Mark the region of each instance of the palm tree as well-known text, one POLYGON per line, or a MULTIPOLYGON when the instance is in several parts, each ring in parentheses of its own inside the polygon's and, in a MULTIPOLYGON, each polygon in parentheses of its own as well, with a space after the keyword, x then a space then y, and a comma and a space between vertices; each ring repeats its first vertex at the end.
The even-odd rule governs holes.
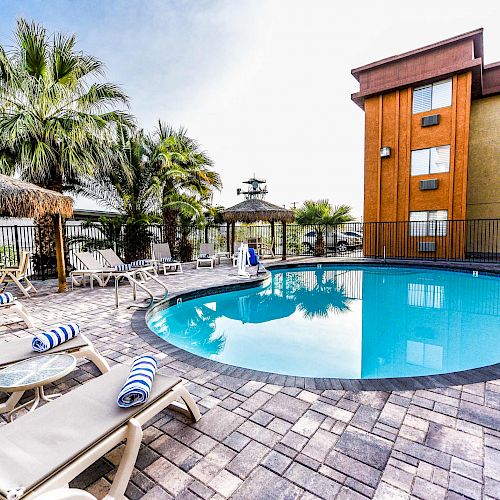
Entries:
POLYGON ((222 187, 219 174, 210 168, 213 164, 211 160, 196 141, 187 136, 187 131, 182 127, 176 130, 160 121, 155 135, 156 149, 155 156, 158 162, 158 171, 163 183, 162 200, 162 214, 165 240, 169 243, 171 249, 175 248, 179 216, 199 218, 203 213, 198 209, 204 206, 211 192, 222 187), (196 201, 201 203, 190 203, 190 201, 196 201))
POLYGON ((335 227, 351 221, 355 219, 350 213, 351 207, 347 205, 332 206, 327 199, 324 199, 316 201, 308 200, 304 202, 303 206, 297 209, 296 214, 296 222, 300 225, 313 225, 316 233, 316 239, 314 247, 314 255, 321 256, 325 254, 325 243, 323 235, 323 231, 327 225, 335 227))
MULTIPOLYGON (((152 160, 154 153, 154 144, 150 137, 141 130, 130 132, 127 128, 119 127, 117 135, 116 148, 120 152, 116 156, 118 160, 112 170, 106 171, 100 170, 95 172, 93 176, 84 176, 72 187, 76 192, 96 201, 121 215, 113 220, 113 226, 120 224, 124 225, 123 244, 125 258, 128 262, 141 258, 148 254, 153 235, 148 226, 153 223, 159 222, 161 183, 157 175, 156 163, 152 160)), ((110 221, 102 221, 106 227, 110 221)))
MULTIPOLYGON (((81 175, 90 175, 98 169, 107 169, 113 164, 115 152, 111 148, 113 126, 118 123, 132 123, 132 117, 116 107, 127 106, 128 98, 117 85, 96 81, 103 73, 103 64, 97 59, 76 49, 76 38, 59 33, 50 36, 42 25, 19 19, 15 33, 17 45, 10 51, 0 46, 0 171, 10 175, 17 173, 25 180, 61 193, 69 182, 74 184, 81 175)), ((35 221, 49 228, 45 241, 49 248, 43 249, 43 253, 53 255, 51 218, 35 221)))

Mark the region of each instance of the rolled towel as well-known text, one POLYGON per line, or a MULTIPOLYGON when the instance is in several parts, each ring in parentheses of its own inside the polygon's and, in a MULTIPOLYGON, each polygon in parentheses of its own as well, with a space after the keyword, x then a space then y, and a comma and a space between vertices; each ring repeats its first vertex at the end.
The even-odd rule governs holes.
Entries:
POLYGON ((125 408, 143 404, 149 397, 157 366, 157 361, 153 356, 145 355, 135 359, 133 363, 128 377, 121 389, 117 399, 118 406, 125 408))
POLYGON ((128 271, 132 269, 132 265, 131 264, 123 263, 124 264, 119 264, 115 266, 115 270, 118 271, 128 271))
POLYGON ((3 292, 5 293, 0 293, 0 305, 11 303, 12 303, 16 300, 15 299, 12 293, 8 292, 3 292))
POLYGON ((80 331, 79 325, 75 323, 69 323, 65 325, 59 325, 50 330, 37 335, 32 340, 32 349, 36 352, 44 352, 65 342, 77 336, 80 331))
POLYGON ((170 263, 174 262, 173 258, 171 257, 164 257, 160 259, 160 262, 163 263, 170 263))
POLYGON ((201 259, 209 259, 210 257, 210 255, 205 253, 206 254, 200 254, 198 258, 201 259))
POLYGON ((151 264, 151 262, 150 260, 142 259, 141 260, 137 260, 131 263, 130 265, 135 268, 139 267, 143 267, 151 264))

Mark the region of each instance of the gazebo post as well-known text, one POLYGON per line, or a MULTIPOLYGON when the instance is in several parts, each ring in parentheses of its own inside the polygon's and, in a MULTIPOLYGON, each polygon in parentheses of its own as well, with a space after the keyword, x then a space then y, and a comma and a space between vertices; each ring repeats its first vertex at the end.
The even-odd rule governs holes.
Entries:
POLYGON ((227 251, 230 255, 231 256, 233 252, 231 249, 230 244, 230 224, 228 221, 226 224, 226 246, 227 251))
POLYGON ((271 250, 274 258, 275 252, 275 221, 273 220, 270 221, 271 227, 271 250))
POLYGON ((235 222, 232 222, 231 227, 232 228, 231 233, 231 249, 234 249, 231 251, 234 251, 235 237, 235 222))
POLYGON ((65 262, 64 255, 64 243, 62 225, 61 216, 62 215, 58 214, 54 216, 55 245, 56 255, 57 268, 58 282, 58 292, 65 292, 67 287, 66 280, 65 262))
POLYGON ((286 256, 287 230, 286 222, 284 221, 282 221, 282 260, 286 260, 286 256))

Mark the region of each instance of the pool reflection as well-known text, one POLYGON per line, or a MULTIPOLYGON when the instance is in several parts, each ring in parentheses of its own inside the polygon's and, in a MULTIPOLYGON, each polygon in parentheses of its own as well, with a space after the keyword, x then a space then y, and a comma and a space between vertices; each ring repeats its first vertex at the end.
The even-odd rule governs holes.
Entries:
POLYGON ((340 268, 281 270, 273 271, 269 284, 262 288, 233 292, 190 300, 160 313, 150 320, 150 328, 177 346, 199 355, 243 367, 300 376, 359 378, 396 377, 451 372, 500 362, 498 335, 500 328, 500 279, 492 277, 473 278, 462 273, 416 269, 370 267, 340 268))

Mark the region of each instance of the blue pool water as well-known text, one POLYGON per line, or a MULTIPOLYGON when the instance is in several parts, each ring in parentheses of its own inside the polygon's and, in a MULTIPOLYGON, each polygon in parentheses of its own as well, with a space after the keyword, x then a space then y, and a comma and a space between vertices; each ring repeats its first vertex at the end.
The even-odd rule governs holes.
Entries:
POLYGON ((176 346, 203 357, 241 367, 289 375, 315 377, 370 378, 401 377, 452 372, 484 366, 500 362, 500 277, 482 275, 475 277, 469 273, 414 268, 322 266, 323 268, 292 268, 272 271, 270 281, 261 287, 196 298, 157 312, 148 321, 149 327, 158 335, 176 346))

